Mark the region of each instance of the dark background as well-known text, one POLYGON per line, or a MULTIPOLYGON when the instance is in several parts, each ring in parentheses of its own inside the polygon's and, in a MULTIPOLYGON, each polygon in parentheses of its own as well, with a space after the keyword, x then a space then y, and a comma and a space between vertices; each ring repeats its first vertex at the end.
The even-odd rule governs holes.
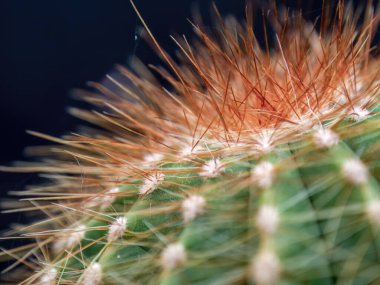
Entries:
MULTIPOLYGON (((22 152, 26 146, 44 144, 44 141, 26 134, 25 129, 34 130, 56 136, 75 130, 79 122, 64 111, 66 107, 80 104, 68 95, 73 88, 86 88, 86 81, 100 81, 106 73, 111 71, 116 63, 127 65, 132 54, 136 55, 146 63, 160 63, 153 51, 137 36, 136 32, 140 24, 128 0, 0 0, 0 161, 0 165, 10 165, 12 161, 26 159, 22 152)), ((136 4, 150 28, 163 47, 171 53, 176 49, 169 35, 174 33, 191 35, 191 27, 186 19, 191 17, 191 8, 197 3, 206 20, 209 14, 211 0, 135 0, 136 4)), ((6 193, 11 190, 22 189, 27 185, 38 182, 37 175, 0 173, 0 197, 6 204, 6 193)), ((244 12, 244 0, 214 0, 223 15, 233 14, 242 19, 244 12)), ((321 1, 287 1, 287 5, 293 7, 302 6, 305 17, 312 19, 321 14, 321 1)), ((1 215, 0 216, 0 227, 5 228, 12 222, 20 220, 20 215, 1 215)), ((357 4, 367 1, 352 1, 357 4)), ((260 1, 253 1, 260 7, 260 1)))
MULTIPOLYGON (((0 0, 0 161, 0 165, 10 165, 12 161, 29 159, 23 155, 24 148, 31 145, 39 145, 47 142, 27 134, 25 130, 33 130, 57 136, 75 130, 80 122, 66 113, 65 107, 81 104, 71 98, 70 91, 74 88, 86 88, 86 81, 100 81, 106 73, 111 71, 116 63, 127 65, 132 54, 136 55, 146 63, 159 63, 157 57, 148 45, 139 37, 135 38, 140 23, 128 0, 36 0, 32 1, 22 0, 0 0)), ((191 9, 194 3, 198 3, 203 14, 208 15, 211 1, 199 0, 159 0, 135 0, 136 4, 151 29, 164 48, 174 52, 175 46, 168 35, 175 33, 191 34, 191 27, 186 19, 191 17, 191 9)), ((11 190, 22 189, 29 184, 38 183, 37 175, 0 173, 0 196, 6 204, 6 193, 11 190)), ((243 12, 244 0, 235 1, 216 1, 222 12, 229 11, 241 17, 243 12)), ((21 219, 18 215, 0 215, 0 228, 6 228, 10 223, 21 219)))

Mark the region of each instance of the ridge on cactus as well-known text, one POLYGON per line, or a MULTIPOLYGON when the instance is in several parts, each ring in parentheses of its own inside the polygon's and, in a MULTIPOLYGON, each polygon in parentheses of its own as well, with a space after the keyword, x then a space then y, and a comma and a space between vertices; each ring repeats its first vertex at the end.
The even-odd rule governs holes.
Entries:
POLYGON ((3 259, 8 256, 16 262, 2 274, 6 284, 73 284, 88 285, 111 284, 256 284, 260 285, 337 284, 380 284, 380 109, 379 105, 380 61, 373 42, 379 20, 378 10, 369 6, 360 14, 340 1, 334 17, 322 19, 320 28, 307 22, 300 15, 290 16, 286 10, 274 8, 266 13, 268 29, 273 29, 273 38, 266 34, 264 49, 254 34, 252 10, 248 4, 245 21, 239 23, 233 18, 223 19, 215 8, 217 30, 210 34, 198 23, 193 24, 197 39, 190 42, 186 37, 175 39, 181 53, 175 60, 162 49, 132 3, 166 68, 154 66, 148 68, 138 61, 129 69, 119 66, 118 70, 125 80, 107 76, 109 84, 92 83, 93 93, 82 93, 81 98, 94 105, 97 111, 71 109, 72 114, 98 127, 81 133, 58 138, 34 132, 30 133, 58 144, 50 148, 37 149, 42 158, 40 162, 24 162, 1 170, 42 173, 51 182, 25 190, 16 210, 33 214, 35 219, 32 224, 18 225, 8 233, 8 238, 24 238, 30 241, 26 246, 4 250, 3 259), (164 88, 159 81, 165 80, 171 88, 164 88))

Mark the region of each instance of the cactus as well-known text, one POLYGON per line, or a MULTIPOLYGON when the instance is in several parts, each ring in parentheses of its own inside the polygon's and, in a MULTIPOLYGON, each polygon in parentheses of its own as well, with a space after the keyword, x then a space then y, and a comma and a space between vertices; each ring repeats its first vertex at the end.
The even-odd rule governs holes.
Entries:
MULTIPOLYGON (((16 259, 26 277, 21 284, 74 284, 87 285, 110 284, 287 284, 380 284, 380 167, 379 58, 373 53, 372 38, 377 26, 378 18, 371 8, 367 9, 360 24, 358 14, 339 5, 336 18, 318 30, 299 16, 280 15, 273 25, 275 32, 273 47, 262 48, 253 31, 251 12, 247 13, 246 23, 239 24, 233 19, 223 20, 216 12, 219 31, 212 35, 194 23, 197 39, 190 46, 186 38, 175 39, 181 51, 178 61, 163 51, 145 24, 148 33, 168 68, 156 67, 149 69, 138 62, 130 69, 118 67, 119 77, 109 76, 107 84, 92 83, 97 92, 81 94, 83 99, 93 104, 98 111, 71 109, 71 113, 98 127, 60 139, 33 132, 33 134, 60 144, 51 148, 37 148, 34 152, 44 157, 43 162, 27 163, 13 167, 11 171, 42 172, 51 182, 21 192, 29 198, 20 202, 19 211, 39 212, 40 220, 27 226, 17 226, 16 231, 22 237, 33 240, 30 245, 4 251, 16 259), (157 77, 164 79, 171 87, 163 88, 157 77)), ((16 271, 7 278, 21 275, 16 271)))

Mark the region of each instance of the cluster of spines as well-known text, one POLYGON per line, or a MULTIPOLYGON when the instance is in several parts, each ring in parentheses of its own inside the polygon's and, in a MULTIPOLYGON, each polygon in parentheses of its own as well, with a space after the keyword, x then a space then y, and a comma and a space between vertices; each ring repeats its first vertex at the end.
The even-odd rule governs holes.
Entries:
MULTIPOLYGON (((253 217, 254 223, 253 228, 257 229, 258 237, 258 247, 248 266, 249 270, 248 278, 257 284, 276 284, 280 279, 282 268, 281 261, 275 245, 275 235, 281 223, 280 218, 280 208, 274 203, 277 189, 271 188, 276 180, 277 172, 284 171, 276 168, 279 166, 269 160, 273 153, 266 154, 262 153, 262 159, 253 166, 248 176, 248 182, 262 193, 253 217)), ((312 131, 310 137, 310 142, 312 146, 323 151, 333 151, 337 148, 340 176, 349 184, 363 188, 362 192, 371 191, 368 185, 371 176, 365 164, 356 157, 345 150, 338 139, 339 135, 331 129, 325 128, 312 131), (340 153, 344 152, 346 157, 340 153), (320 137, 324 135, 328 137, 320 137)), ((174 240, 167 243, 161 250, 159 261, 164 272, 168 274, 186 264, 188 255, 184 242, 174 240)), ((184 225, 193 221, 207 210, 207 198, 200 193, 188 195, 178 205, 171 208, 179 208, 184 225)), ((80 225, 62 235, 54 243, 55 252, 72 251, 79 245, 84 237, 84 232, 92 228, 80 225)), ((204 178, 206 185, 208 180, 220 178, 224 172, 228 172, 228 165, 224 164, 222 158, 212 158, 203 162, 198 168, 199 176, 204 178)), ((84 201, 82 207, 94 208, 94 200, 98 209, 108 210, 116 200, 123 197, 123 191, 116 187, 100 195, 84 201)), ((138 194, 142 197, 148 196, 165 184, 165 167, 143 179, 138 187, 138 194)), ((117 216, 108 226, 105 236, 109 245, 123 239, 128 224, 126 216, 117 216)), ((100 262, 91 262, 78 279, 79 285, 100 284, 103 270, 100 262)), ((363 206, 370 222, 376 227, 380 226, 379 207, 379 200, 370 199, 363 206)), ((49 265, 45 272, 40 278, 41 284, 53 284, 45 282, 52 279, 56 280, 58 271, 49 265)), ((367 198, 375 193, 363 193, 367 198)), ((218 190, 214 188, 213 192, 215 196, 218 190)), ((210 196, 210 190, 206 191, 210 196)), ((173 204, 179 203, 173 200, 173 204)), ((166 176, 170 178, 170 174, 166 176)))
POLYGON ((55 192, 68 191, 62 195, 48 198, 70 202, 44 208, 52 219, 47 219, 48 230, 33 232, 33 225, 26 236, 47 237, 49 253, 43 269, 25 282, 44 285, 69 282, 84 285, 97 285, 103 282, 120 284, 125 278, 144 283, 154 279, 166 284, 184 284, 192 278, 217 281, 221 284, 245 280, 262 285, 275 284, 283 278, 320 282, 342 278, 353 282, 362 265, 376 268, 376 256, 366 259, 365 246, 371 247, 377 239, 363 235, 362 245, 353 236, 361 234, 345 221, 345 210, 354 217, 363 215, 376 232, 380 225, 378 178, 357 153, 374 153, 372 160, 376 161, 379 146, 369 147, 367 143, 378 140, 377 118, 378 88, 373 64, 368 63, 370 55, 363 38, 375 21, 367 19, 355 45, 350 41, 355 23, 346 22, 346 31, 318 38, 314 29, 292 26, 296 31, 277 39, 280 49, 270 55, 257 48, 257 42, 247 24, 246 30, 230 21, 221 31, 228 43, 221 43, 205 34, 198 26, 194 27, 202 42, 197 53, 185 42, 179 45, 189 66, 180 67, 162 53, 176 77, 161 69, 155 69, 173 85, 173 92, 181 93, 184 98, 178 98, 152 80, 144 80, 152 77, 142 66, 135 70, 141 77, 122 68, 122 73, 136 85, 132 89, 109 77, 114 84, 132 99, 124 99, 102 85, 94 85, 107 97, 84 97, 99 106, 106 102, 105 107, 114 113, 110 115, 73 110, 75 114, 110 131, 112 138, 100 135, 93 138, 76 136, 63 140, 43 136, 68 146, 57 155, 63 157, 63 163, 58 166, 57 161, 47 161, 45 165, 32 166, 26 170, 54 172, 50 177, 57 182, 55 192), (298 49, 309 46, 297 57, 287 45, 293 37, 300 41, 298 49), (359 149, 350 145, 350 138, 363 136, 359 149), (352 250, 361 257, 354 259, 347 250, 346 241, 352 242, 352 250), (73 166, 72 157, 83 162, 79 167, 73 166), (242 41, 234 37, 234 32, 241 33, 242 41), (90 190, 81 195, 83 186, 80 181, 90 190), (338 274, 340 270, 350 273, 346 277, 338 274), (351 186, 360 190, 351 195, 351 186), (311 275, 313 265, 320 270, 311 275), (298 242, 300 252, 294 249, 298 242), (51 230, 51 224, 59 230, 51 230))

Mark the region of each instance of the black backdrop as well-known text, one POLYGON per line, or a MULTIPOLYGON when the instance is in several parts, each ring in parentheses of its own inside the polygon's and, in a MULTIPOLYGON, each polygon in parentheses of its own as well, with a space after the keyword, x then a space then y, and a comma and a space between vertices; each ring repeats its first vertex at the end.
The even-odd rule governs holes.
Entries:
MULTIPOLYGON (((79 122, 66 113, 65 107, 80 104, 70 98, 69 93, 72 88, 85 88, 86 81, 98 81, 118 63, 127 65, 131 54, 135 54, 146 63, 159 63, 156 56, 144 42, 135 38, 137 28, 140 24, 128 0, 0 0, 0 145, 0 165, 10 165, 11 161, 24 159, 23 150, 28 145, 44 144, 45 142, 26 134, 25 130, 30 129, 57 136, 75 129, 79 122)), ((175 33, 191 35, 191 27, 185 18, 191 18, 191 8, 196 2, 206 19, 210 8, 211 0, 135 0, 145 20, 163 47, 170 52, 175 51, 175 44, 169 39, 170 34, 175 33)), ((6 191, 24 188, 28 184, 33 184, 38 181, 37 175, 0 173, 0 193, 3 203, 7 203, 6 191)), ((244 12, 244 0, 215 0, 223 15, 233 14, 241 18, 244 12)), ((321 1, 288 1, 287 5, 303 7, 305 16, 312 19, 321 14, 321 1)), ((10 223, 20 219, 19 215, 0 215, 1 228, 7 227, 10 223)), ((259 1, 252 1, 260 5, 259 1)), ((353 1, 359 3, 366 1, 353 1)))
MULTIPOLYGON (((47 143, 42 140, 26 134, 25 129, 34 130, 57 136, 74 130, 80 122, 67 114, 65 107, 81 104, 71 99, 69 92, 74 88, 86 88, 86 81, 99 81, 117 63, 127 65, 132 53, 147 63, 159 63, 153 51, 141 40, 135 37, 140 23, 128 0, 0 0, 0 165, 10 165, 12 161, 26 159, 22 152, 26 146, 47 143)), ((192 28, 185 18, 191 18, 191 9, 194 3, 198 3, 201 11, 207 16, 211 1, 175 0, 135 0, 136 4, 154 33, 164 48, 173 51, 175 46, 168 36, 175 32, 189 34, 192 28)), ((27 185, 38 182, 37 175, 0 173, 0 194, 3 203, 7 203, 6 194, 9 190, 22 189, 27 185)), ((222 11, 230 11, 241 17, 243 10, 243 0, 235 1, 216 1, 222 11)), ((20 219, 19 215, 0 215, 1 228, 5 228, 12 222, 20 219)))

